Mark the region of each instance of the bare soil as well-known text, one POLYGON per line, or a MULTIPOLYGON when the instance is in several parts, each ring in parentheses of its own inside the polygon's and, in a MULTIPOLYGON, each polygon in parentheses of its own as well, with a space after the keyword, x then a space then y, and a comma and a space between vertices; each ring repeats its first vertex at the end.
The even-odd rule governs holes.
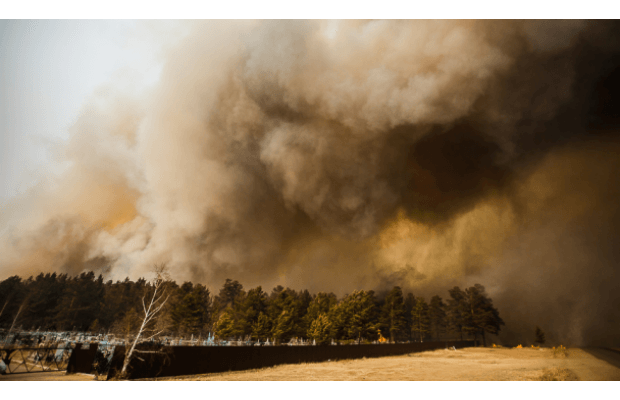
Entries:
POLYGON ((554 357, 552 349, 471 348, 455 350, 438 350, 399 356, 277 366, 263 369, 178 377, 160 378, 156 380, 193 380, 238 381, 436 381, 529 381, 552 380, 583 380, 588 381, 611 380, 620 380, 620 369, 596 357, 581 349, 569 349, 567 357, 554 357))
POLYGON ((52 372, 42 372, 20 373, 0 375, 0 381, 95 381, 95 375, 83 374, 79 373, 75 374, 67 374, 63 371, 54 371, 52 372))

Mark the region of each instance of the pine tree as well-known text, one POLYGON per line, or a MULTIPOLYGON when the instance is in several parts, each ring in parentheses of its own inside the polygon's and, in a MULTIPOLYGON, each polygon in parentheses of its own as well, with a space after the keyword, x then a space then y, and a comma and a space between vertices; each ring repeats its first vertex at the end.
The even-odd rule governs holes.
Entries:
POLYGON ((316 319, 321 314, 327 315, 332 308, 337 304, 337 298, 335 294, 331 293, 328 294, 323 292, 319 292, 311 301, 308 307, 307 313, 305 317, 310 323, 316 319))
POLYGON ((17 313, 28 294, 24 283, 20 277, 16 276, 11 276, 0 283, 0 306, 2 310, 2 314, 0 316, 0 326, 7 328, 12 324, 13 318, 17 313))
POLYGON ((377 302, 373 291, 358 290, 345 297, 339 306, 334 308, 334 319, 330 318, 330 320, 335 327, 337 332, 344 336, 344 338, 351 340, 355 340, 360 344, 362 338, 373 340, 379 336, 377 332, 379 327, 378 316, 377 302))
POLYGON ((242 284, 235 280, 227 279, 224 284, 217 297, 217 301, 220 311, 228 306, 232 306, 239 300, 243 297, 244 293, 242 284))
POLYGON ((253 339, 258 340, 262 339, 269 338, 271 331, 271 326, 270 321, 267 315, 262 312, 260 312, 256 322, 252 324, 251 330, 251 334, 253 339))
POLYGON ((193 291, 198 298, 199 303, 200 315, 200 324, 201 328, 200 333, 205 334, 210 331, 212 322, 212 299, 210 291, 204 285, 200 284, 195 284, 193 290, 193 291))
POLYGON ((541 327, 536 326, 535 333, 535 339, 536 337, 535 343, 539 343, 537 344, 542 345, 544 344, 546 340, 544 331, 540 328, 541 327))
POLYGON ((467 307, 465 303, 465 294, 459 287, 455 287, 449 290, 449 293, 451 298, 448 300, 447 313, 448 331, 450 332, 459 334, 460 340, 463 340, 463 329, 466 324, 464 313, 466 311, 467 307))
POLYGON ((296 292, 288 288, 284 288, 281 286, 276 286, 270 295, 267 307, 267 314, 271 320, 273 329, 272 334, 274 337, 278 337, 282 340, 288 339, 294 336, 305 336, 306 332, 300 329, 302 326, 300 317, 302 305, 296 292))
POLYGON ((416 300, 416 305, 412 312, 412 331, 417 334, 421 343, 425 336, 429 331, 429 323, 428 306, 423 297, 418 297, 416 300))
POLYGON ((498 310, 493 306, 492 301, 487 295, 483 286, 476 283, 473 287, 466 289, 464 302, 467 306, 464 328, 465 331, 474 334, 474 339, 476 339, 478 334, 482 334, 483 346, 486 346, 486 338, 485 333, 489 333, 497 335, 504 324, 503 320, 500 318, 498 310))
POLYGON ((86 330, 98 316, 104 297, 104 289, 102 275, 95 279, 95 273, 91 272, 84 272, 72 279, 68 279, 64 291, 55 308, 56 319, 60 329, 74 327, 80 331, 86 330))
POLYGON ((235 320, 233 316, 232 308, 227 308, 220 317, 215 327, 215 333, 218 338, 223 339, 228 339, 244 335, 243 334, 243 330, 235 320))
POLYGON ((119 324, 115 326, 114 330, 115 332, 124 336, 129 340, 130 336, 138 329, 140 322, 139 316, 135 308, 131 308, 124 316, 119 322, 119 324))
POLYGON ((302 337, 307 338, 307 331, 309 327, 308 319, 306 316, 308 312, 311 303, 313 299, 311 295, 308 290, 304 290, 298 294, 298 301, 299 305, 297 319, 298 321, 297 334, 302 337))
POLYGON ((294 336, 295 328, 295 316, 291 310, 284 309, 278 317, 274 322, 271 334, 278 344, 284 341, 289 339, 294 336))
POLYGON ((406 323, 404 305, 404 300, 401 288, 396 285, 388 294, 386 298, 382 309, 381 318, 383 329, 389 333, 391 342, 395 342, 396 338, 400 338, 406 327, 406 323))
POLYGON ((312 322, 309 328, 308 333, 308 338, 315 340, 317 345, 324 345, 329 344, 332 338, 331 333, 331 323, 327 315, 323 314, 319 314, 312 322))
POLYGON ((50 328, 53 316, 53 312, 57 305, 59 295, 62 291, 58 286, 56 280, 56 274, 46 274, 40 273, 33 282, 29 283, 28 287, 29 307, 25 314, 24 318, 26 325, 32 325, 41 326, 45 329, 50 328))
POLYGON ((408 293, 404 301, 404 305, 405 327, 405 331, 407 335, 409 341, 413 341, 412 320, 412 312, 415 306, 416 302, 415 297, 412 293, 408 293))
MULTIPOLYGON (((261 285, 255 288, 250 290, 245 298, 241 307, 240 319, 240 323, 243 327, 244 335, 253 334, 254 326, 258 321, 262 313, 264 320, 268 317, 264 314, 267 307, 267 294, 263 291, 261 285)), ((266 323, 263 320, 263 325, 266 323)))
POLYGON ((183 335, 196 335, 200 334, 205 323, 204 318, 205 311, 203 302, 199 292, 195 290, 192 287, 188 293, 186 293, 182 300, 174 306, 171 313, 171 317, 175 331, 183 335))
POLYGON ((439 340, 440 336, 445 333, 447 324, 446 316, 445 305, 440 297, 436 295, 432 297, 429 307, 429 313, 430 331, 435 340, 439 340))

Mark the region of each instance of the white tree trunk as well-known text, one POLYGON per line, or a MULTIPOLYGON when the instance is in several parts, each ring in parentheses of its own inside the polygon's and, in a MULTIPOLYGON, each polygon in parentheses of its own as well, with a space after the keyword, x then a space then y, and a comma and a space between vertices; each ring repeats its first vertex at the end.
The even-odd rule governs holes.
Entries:
MULTIPOLYGON (((139 343, 141 337, 145 331, 149 322, 151 322, 167 302, 169 296, 162 300, 165 294, 165 290, 159 296, 156 296, 164 283, 163 277, 165 273, 165 266, 163 265, 155 268, 156 278, 154 282, 154 291, 147 308, 144 301, 145 297, 142 298, 143 310, 145 315, 142 321, 141 325, 131 346, 129 351, 126 353, 121 374, 123 376, 127 373, 127 369, 131 361, 133 353, 137 344, 139 343)), ((153 337, 162 332, 158 332, 150 337, 153 337)))

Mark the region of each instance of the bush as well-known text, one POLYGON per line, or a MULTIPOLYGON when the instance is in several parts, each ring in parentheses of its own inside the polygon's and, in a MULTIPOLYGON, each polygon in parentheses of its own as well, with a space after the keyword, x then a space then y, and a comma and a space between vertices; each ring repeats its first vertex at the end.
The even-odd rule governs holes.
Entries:
POLYGON ((553 347, 554 355, 554 357, 559 357, 563 358, 568 357, 569 353, 566 347, 565 347, 561 345, 557 347, 553 347))
POLYGON ((568 369, 562 368, 555 368, 547 369, 543 370, 543 374, 538 378, 542 381, 574 381, 579 380, 575 373, 568 369))

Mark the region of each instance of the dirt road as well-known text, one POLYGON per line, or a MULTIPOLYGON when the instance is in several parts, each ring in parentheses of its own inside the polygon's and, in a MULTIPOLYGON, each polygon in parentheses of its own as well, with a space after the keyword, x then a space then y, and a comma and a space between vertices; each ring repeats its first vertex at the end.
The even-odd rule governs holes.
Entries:
POLYGON ((54 372, 41 372, 23 373, 0 375, 0 381, 94 381, 94 375, 82 374, 67 374, 63 371, 56 371, 54 372))
POLYGON ((620 369, 620 349, 592 348, 584 348, 583 350, 592 355, 620 369))

